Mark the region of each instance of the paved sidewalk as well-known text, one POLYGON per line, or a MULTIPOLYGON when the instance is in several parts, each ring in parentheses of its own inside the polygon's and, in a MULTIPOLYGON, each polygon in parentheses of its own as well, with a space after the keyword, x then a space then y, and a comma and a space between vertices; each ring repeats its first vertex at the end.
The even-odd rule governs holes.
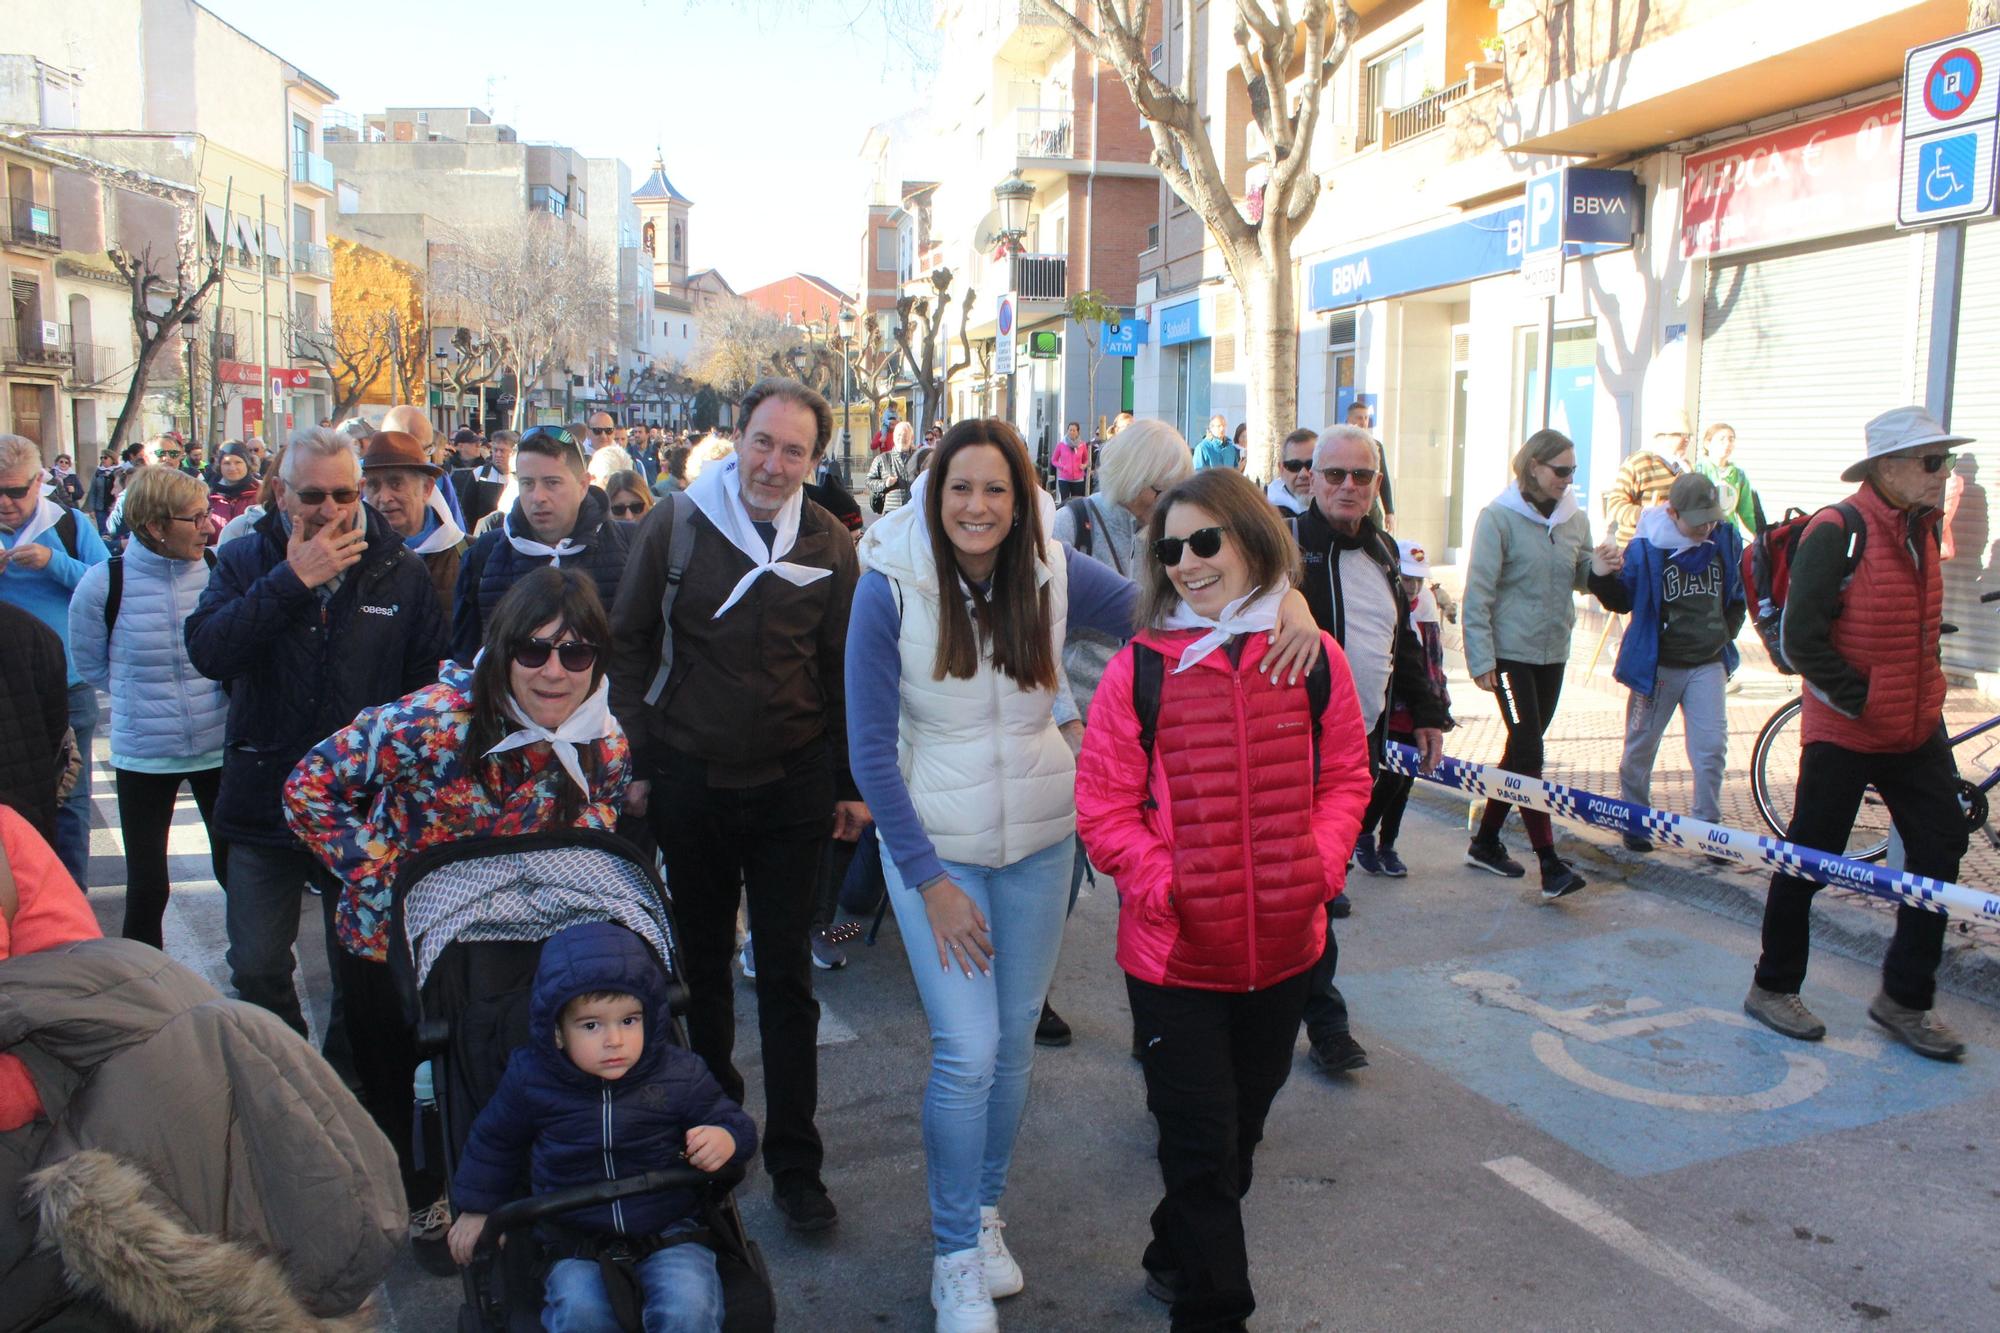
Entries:
MULTIPOLYGON (((1605 625, 1602 614, 1580 614, 1563 695, 1546 739, 1547 777, 1599 794, 1617 796, 1627 690, 1611 677, 1618 644, 1618 628, 1611 629, 1593 670, 1590 665, 1605 625)), ((1741 689, 1729 696, 1729 764, 1722 795, 1721 824, 1757 833, 1768 832, 1752 797, 1749 772, 1752 745, 1770 715, 1799 692, 1798 678, 1776 672, 1748 629, 1739 642, 1745 660, 1736 677, 1741 689)), ((1471 760, 1496 763, 1505 745, 1505 733, 1494 696, 1473 686, 1457 653, 1456 627, 1447 626, 1453 712, 1460 725, 1446 736, 1446 752, 1471 760)), ((1653 776, 1651 805, 1659 809, 1686 812, 1692 809, 1692 777, 1678 715, 1662 741, 1653 776)), ((1763 876, 1728 875, 1666 850, 1644 858, 1625 852, 1614 835, 1579 825, 1564 825, 1567 834, 1591 841, 1622 865, 1654 860, 1700 877, 1709 886, 1718 877, 1761 899, 1763 876)), ((1982 834, 1975 832, 1958 880, 1969 887, 2000 888, 2000 855, 1982 834)), ((1969 690, 1954 690, 1947 700, 1947 722, 1957 731, 1991 715, 1996 709, 1969 690)), ((1954 939, 1978 946, 2000 972, 2000 929, 1985 923, 1954 922, 1954 939)), ((1960 765, 1970 774, 2000 763, 2000 738, 1988 736, 1959 750, 1960 765)), ((1884 935, 1892 922, 1894 906, 1867 894, 1831 888, 1820 896, 1878 914, 1884 935)), ((1427 799, 1466 808, 1460 794, 1430 786, 1427 799)), ((1514 842, 1521 842, 1519 822, 1509 821, 1514 842)))

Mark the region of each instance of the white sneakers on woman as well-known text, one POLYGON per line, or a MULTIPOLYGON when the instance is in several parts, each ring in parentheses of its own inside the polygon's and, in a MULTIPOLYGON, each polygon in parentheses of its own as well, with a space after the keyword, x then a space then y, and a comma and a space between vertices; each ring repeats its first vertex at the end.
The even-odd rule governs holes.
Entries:
POLYGON ((998 1333, 997 1315, 987 1283, 981 1248, 976 1246, 934 1258, 931 1300, 935 1313, 935 1333, 998 1333))
POLYGON ((997 1333, 998 1323, 994 1300, 1018 1294, 1025 1286, 1022 1271, 1005 1244, 997 1208, 982 1205, 979 1245, 934 1258, 931 1300, 936 1313, 935 1333, 997 1333))
POLYGON ((1018 1294, 1025 1286, 1022 1270, 1009 1251, 1001 1233, 1006 1224, 1000 1220, 996 1207, 982 1206, 979 1250, 988 1290, 991 1297, 996 1300, 1018 1294))

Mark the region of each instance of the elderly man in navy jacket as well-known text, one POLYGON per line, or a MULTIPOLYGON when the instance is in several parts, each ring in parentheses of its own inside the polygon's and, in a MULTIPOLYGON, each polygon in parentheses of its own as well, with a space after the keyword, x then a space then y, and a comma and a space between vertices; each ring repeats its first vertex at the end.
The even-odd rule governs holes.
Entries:
POLYGON ((383 519, 361 503, 359 459, 350 443, 332 431, 316 427, 293 436, 279 477, 277 507, 254 525, 252 537, 220 548, 217 568, 184 630, 194 668, 229 687, 230 711, 214 828, 227 845, 225 901, 230 978, 240 998, 271 1009, 302 1034, 306 1030, 292 973, 302 888, 315 876, 316 863, 288 830, 281 814, 282 785, 306 751, 370 706, 386 703, 434 681, 445 646, 445 622, 427 568, 383 519))

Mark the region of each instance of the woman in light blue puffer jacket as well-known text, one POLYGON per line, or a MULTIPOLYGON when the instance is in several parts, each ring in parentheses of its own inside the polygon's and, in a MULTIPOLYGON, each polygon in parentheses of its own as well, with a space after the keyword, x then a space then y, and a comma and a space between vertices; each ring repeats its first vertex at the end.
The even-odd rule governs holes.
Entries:
MULTIPOLYGON (((204 825, 208 826, 220 780, 227 702, 221 686, 196 672, 186 653, 183 625, 210 579, 204 543, 211 530, 207 492, 198 479, 173 468, 140 468, 125 495, 125 519, 133 537, 118 565, 120 587, 116 607, 108 607, 113 563, 94 565, 75 590, 70 606, 70 650, 74 667, 87 681, 112 694, 110 745, 127 870, 124 936, 161 948, 163 918, 169 895, 168 836, 182 782, 191 788, 204 825)), ((222 847, 210 832, 211 857, 217 880, 222 880, 222 847)))

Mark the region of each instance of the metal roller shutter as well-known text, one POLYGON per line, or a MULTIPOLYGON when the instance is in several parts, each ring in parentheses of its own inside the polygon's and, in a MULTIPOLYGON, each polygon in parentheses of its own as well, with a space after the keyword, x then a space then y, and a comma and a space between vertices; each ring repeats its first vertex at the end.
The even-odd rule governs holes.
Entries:
MULTIPOLYGON (((2000 672, 2000 607, 1979 605, 1979 594, 2000 587, 2000 499, 2000 393, 2000 265, 2000 225, 1974 224, 1967 229, 1952 421, 1953 429, 1978 441, 1963 451, 1957 472, 1966 481, 1952 525, 1956 555, 1945 567, 1945 619, 1961 630, 1945 640, 1944 660, 1956 671, 2000 672)), ((1924 278, 1920 287, 1917 353, 1919 366, 1926 362, 1936 233, 1926 232, 1924 278)))
POLYGON ((1704 303, 1697 432, 1718 421, 1734 426, 1739 441, 1736 456, 1774 521, 1788 506, 1811 510, 1851 492, 1838 473, 1862 451, 1864 423, 1887 408, 1911 401, 1915 349, 1914 288, 1924 239, 1920 235, 1872 234, 1710 262, 1704 303))

